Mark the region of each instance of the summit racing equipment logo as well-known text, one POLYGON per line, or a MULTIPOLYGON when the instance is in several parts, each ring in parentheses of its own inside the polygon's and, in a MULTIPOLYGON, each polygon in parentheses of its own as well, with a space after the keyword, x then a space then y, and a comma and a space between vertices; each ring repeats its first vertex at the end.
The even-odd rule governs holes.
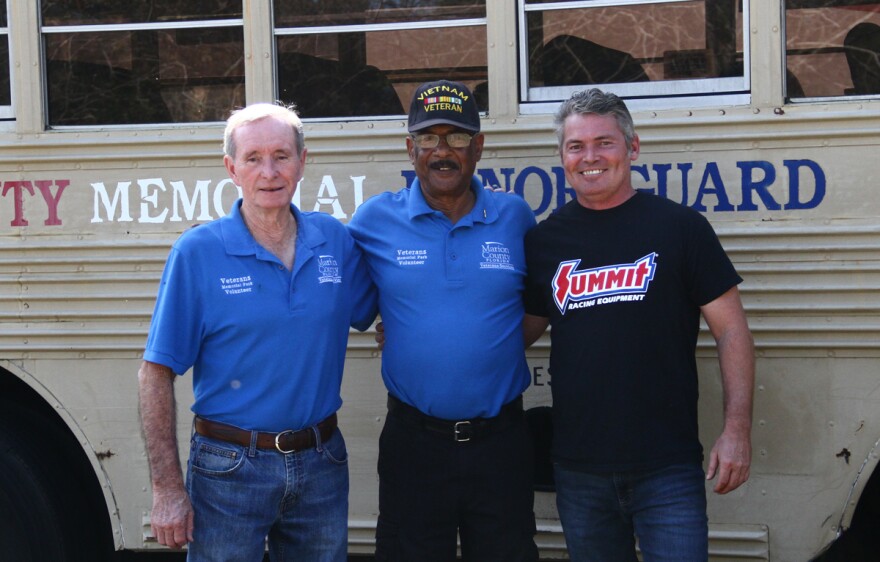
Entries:
POLYGON ((581 260, 571 260, 560 263, 552 282, 554 302, 563 315, 567 309, 584 308, 597 304, 605 304, 625 300, 642 300, 656 271, 656 253, 651 253, 631 264, 622 264, 579 271, 575 271, 581 260))

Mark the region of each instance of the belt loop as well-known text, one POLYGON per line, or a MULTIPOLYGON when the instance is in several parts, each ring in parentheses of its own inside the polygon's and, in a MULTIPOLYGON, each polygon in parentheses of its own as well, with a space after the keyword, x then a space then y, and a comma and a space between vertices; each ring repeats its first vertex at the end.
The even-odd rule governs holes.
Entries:
POLYGON ((320 431, 317 425, 315 425, 308 428, 313 432, 315 436, 315 443, 316 443, 315 447, 318 453, 323 452, 323 445, 321 437, 320 431))
POLYGON ((252 429, 250 443, 247 454, 250 457, 254 457, 256 453, 257 447, 257 443, 259 432, 252 429))

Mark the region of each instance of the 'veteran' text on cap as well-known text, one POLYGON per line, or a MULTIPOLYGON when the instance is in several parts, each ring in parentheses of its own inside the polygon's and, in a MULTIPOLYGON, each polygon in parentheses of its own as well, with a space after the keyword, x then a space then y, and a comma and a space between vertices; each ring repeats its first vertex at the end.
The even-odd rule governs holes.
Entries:
POLYGON ((474 133, 480 131, 479 111, 472 92, 463 84, 456 82, 442 80, 422 84, 416 91, 413 97, 408 118, 408 131, 415 132, 439 124, 447 124, 456 126, 474 133))

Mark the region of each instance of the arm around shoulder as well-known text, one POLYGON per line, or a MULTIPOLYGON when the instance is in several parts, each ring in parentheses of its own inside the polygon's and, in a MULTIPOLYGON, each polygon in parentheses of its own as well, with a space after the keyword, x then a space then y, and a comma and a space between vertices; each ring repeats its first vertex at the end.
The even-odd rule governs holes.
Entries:
POLYGON ((545 332, 549 324, 549 318, 533 315, 526 313, 523 320, 523 330, 525 347, 528 348, 545 332))

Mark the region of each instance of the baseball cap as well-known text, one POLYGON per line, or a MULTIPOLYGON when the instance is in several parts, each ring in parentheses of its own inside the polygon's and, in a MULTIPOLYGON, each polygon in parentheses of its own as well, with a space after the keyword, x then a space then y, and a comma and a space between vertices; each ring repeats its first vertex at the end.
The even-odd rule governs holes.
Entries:
POLYGON ((479 111, 473 94, 464 84, 445 80, 421 84, 415 92, 412 100, 408 117, 408 132, 415 132, 434 125, 441 124, 454 125, 474 133, 480 132, 480 124, 479 111))

